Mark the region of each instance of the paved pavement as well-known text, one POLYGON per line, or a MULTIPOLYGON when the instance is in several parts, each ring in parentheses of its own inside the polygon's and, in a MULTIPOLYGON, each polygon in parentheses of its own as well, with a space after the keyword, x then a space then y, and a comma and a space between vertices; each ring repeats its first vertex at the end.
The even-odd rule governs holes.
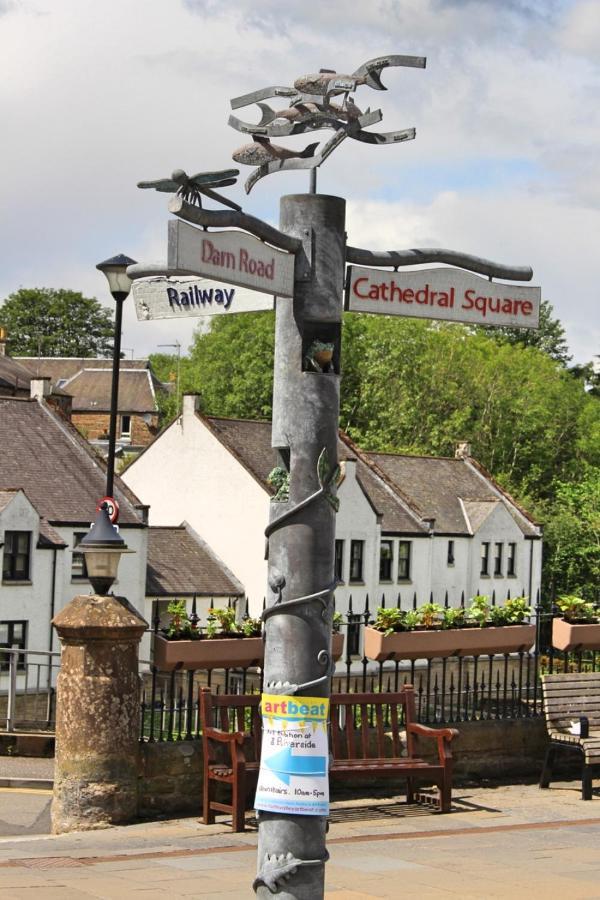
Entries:
MULTIPOLYGON (((458 897, 462 900, 484 900, 488 898, 600 900, 600 791, 596 789, 592 802, 581 802, 578 783, 560 783, 542 792, 536 785, 456 788, 452 814, 442 816, 401 803, 401 798, 372 797, 363 801, 347 800, 335 802, 328 842, 331 859, 327 866, 326 899, 331 900, 362 900, 413 897, 417 900, 458 897)), ((232 834, 224 819, 208 828, 191 818, 58 836, 42 835, 0 839, 0 900, 55 900, 122 900, 158 900, 184 898, 251 898, 256 858, 256 828, 252 819, 246 834, 232 834)), ((6 792, 0 794, 0 804, 5 802, 6 792)))

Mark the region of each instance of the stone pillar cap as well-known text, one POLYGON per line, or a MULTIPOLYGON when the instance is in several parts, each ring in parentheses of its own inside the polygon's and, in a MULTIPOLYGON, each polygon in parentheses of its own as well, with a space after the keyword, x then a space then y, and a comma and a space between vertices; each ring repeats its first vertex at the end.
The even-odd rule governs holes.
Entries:
POLYGON ((126 640, 135 638, 140 639, 149 625, 125 597, 90 595, 78 595, 53 618, 52 622, 61 638, 126 640))

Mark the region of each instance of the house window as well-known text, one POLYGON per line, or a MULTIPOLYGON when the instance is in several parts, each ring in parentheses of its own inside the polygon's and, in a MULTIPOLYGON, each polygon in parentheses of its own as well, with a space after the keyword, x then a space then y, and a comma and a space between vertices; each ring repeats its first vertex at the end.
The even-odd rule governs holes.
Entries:
POLYGON ((503 543, 499 542, 495 542, 494 565, 494 576, 501 576, 502 574, 503 543))
POLYGON ((350 570, 350 582, 363 582, 363 565, 364 541, 360 540, 351 540, 351 547, 350 570))
POLYGON ((337 582, 343 582, 344 544, 344 540, 336 539, 335 542, 335 552, 334 569, 335 577, 337 582))
POLYGON ((516 576, 516 543, 512 542, 508 543, 507 566, 507 576, 511 577, 516 576))
MULTIPOLYGON (((27 621, 0 621, 0 671, 7 671, 9 667, 9 658, 8 654, 1 653, 2 649, 26 649, 27 621)), ((18 658, 17 669, 25 669, 25 658, 24 654, 19 654, 18 658)))
POLYGON ((489 552, 490 546, 489 542, 482 542, 481 547, 481 563, 480 574, 483 576, 489 576, 489 552))
POLYGON ((410 580, 411 549, 411 541, 399 541, 398 548, 398 580, 410 580))
POLYGON ((85 536, 87 532, 76 532, 73 536, 73 546, 71 570, 71 576, 72 580, 77 580, 88 579, 88 573, 84 554, 75 549, 80 543, 85 536))
POLYGON ((454 548, 454 540, 449 540, 447 550, 447 565, 452 567, 455 563, 454 548))
POLYGON ((382 540, 380 546, 380 559, 379 578, 380 582, 392 580, 393 550, 393 542, 390 540, 382 540))
POLYGON ((131 438, 131 415, 121 415, 121 438, 131 438))
POLYGON ((2 576, 4 581, 28 581, 30 570, 30 555, 31 533, 24 531, 5 531, 5 537, 3 559, 3 574, 2 576))

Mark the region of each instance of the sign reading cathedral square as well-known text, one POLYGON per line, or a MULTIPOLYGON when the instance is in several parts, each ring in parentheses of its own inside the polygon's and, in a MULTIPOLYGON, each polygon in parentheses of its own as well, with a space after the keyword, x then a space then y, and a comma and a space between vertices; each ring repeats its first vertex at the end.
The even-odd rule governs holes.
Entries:
POLYGON ((345 307, 351 311, 417 317, 481 325, 538 328, 541 288, 493 282, 462 269, 443 267, 401 272, 353 266, 348 266, 345 307))
POLYGON ((248 288, 272 295, 293 297, 295 256, 272 247, 250 234, 240 231, 205 231, 178 220, 169 223, 168 267, 193 276, 197 275, 248 288))

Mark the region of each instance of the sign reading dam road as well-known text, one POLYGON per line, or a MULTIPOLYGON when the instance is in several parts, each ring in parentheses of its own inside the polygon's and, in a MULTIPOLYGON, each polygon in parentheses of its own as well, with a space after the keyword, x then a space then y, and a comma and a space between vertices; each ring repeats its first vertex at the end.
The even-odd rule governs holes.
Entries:
POLYGON ((529 328, 538 328, 541 288, 492 282, 465 270, 443 267, 401 272, 349 266, 346 293, 346 308, 352 311, 391 315, 409 316, 489 326, 515 326, 529 328))
POLYGON ((168 263, 170 268, 263 292, 272 295, 293 297, 295 256, 272 247, 246 232, 237 231, 207 232, 178 220, 169 223, 169 238, 168 263))

